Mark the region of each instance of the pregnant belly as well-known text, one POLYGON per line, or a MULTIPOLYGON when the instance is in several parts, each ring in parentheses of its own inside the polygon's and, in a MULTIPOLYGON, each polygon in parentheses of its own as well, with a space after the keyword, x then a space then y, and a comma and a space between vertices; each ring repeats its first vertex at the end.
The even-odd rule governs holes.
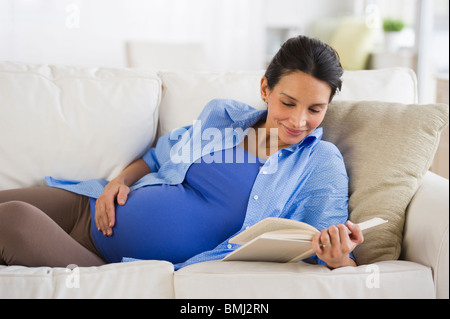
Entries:
POLYGON ((178 185, 154 185, 138 189, 130 194, 127 202, 124 206, 116 205, 116 223, 111 237, 105 237, 95 229, 95 205, 91 205, 92 223, 91 228, 94 241, 105 259, 109 262, 120 262, 124 256, 140 259, 166 260, 175 263, 182 262, 199 253, 212 249, 238 231, 242 225, 245 215, 245 207, 225 207, 216 203, 213 199, 206 197, 188 185, 180 184, 178 185))

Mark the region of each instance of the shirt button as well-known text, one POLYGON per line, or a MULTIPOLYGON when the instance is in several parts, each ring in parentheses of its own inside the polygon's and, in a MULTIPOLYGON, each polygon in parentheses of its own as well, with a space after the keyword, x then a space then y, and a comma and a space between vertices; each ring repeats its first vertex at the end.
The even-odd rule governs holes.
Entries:
POLYGON ((265 171, 262 171, 262 174, 265 175, 267 174, 267 171, 263 170, 265 171))
POLYGON ((280 158, 282 156, 282 152, 280 151, 278 155, 280 158))
POLYGON ((232 247, 231 243, 230 245, 229 243, 227 246, 228 249, 231 249, 232 247))
POLYGON ((259 196, 257 195, 256 194, 253 198, 256 200, 258 200, 259 196))

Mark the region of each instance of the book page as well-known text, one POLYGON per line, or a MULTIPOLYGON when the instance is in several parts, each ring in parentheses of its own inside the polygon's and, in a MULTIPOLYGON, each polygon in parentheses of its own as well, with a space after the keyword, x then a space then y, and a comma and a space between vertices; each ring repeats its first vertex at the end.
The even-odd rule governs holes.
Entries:
POLYGON ((311 241, 301 241, 281 240, 259 237, 247 244, 244 249, 237 250, 226 256, 223 260, 226 261, 254 261, 277 262, 285 263, 297 258, 300 254, 302 259, 306 258, 314 254, 311 245, 311 241))
POLYGON ((287 219, 281 218, 267 218, 263 220, 252 226, 236 236, 232 238, 229 242, 234 244, 238 244, 242 245, 263 234, 269 232, 280 230, 294 229, 301 230, 303 229, 309 232, 319 232, 314 227, 305 223, 294 220, 287 219))
POLYGON ((312 238, 316 231, 305 230, 291 229, 285 229, 281 230, 275 231, 265 233, 259 236, 266 238, 280 239, 287 240, 291 240, 312 241, 312 238))
POLYGON ((377 217, 360 223, 358 225, 363 232, 370 229, 388 222, 388 221, 377 217))

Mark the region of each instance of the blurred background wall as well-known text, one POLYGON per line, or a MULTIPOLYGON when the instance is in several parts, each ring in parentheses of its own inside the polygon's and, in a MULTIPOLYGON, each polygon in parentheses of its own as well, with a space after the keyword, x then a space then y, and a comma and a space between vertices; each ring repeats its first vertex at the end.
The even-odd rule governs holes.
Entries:
POLYGON ((219 71, 264 69, 271 58, 285 40, 292 36, 303 34, 320 38, 335 47, 341 56, 344 66, 347 70, 401 66, 413 68, 418 74, 420 94, 420 102, 425 103, 448 97, 449 43, 449 0, 194 0, 0 0, 0 60, 90 66, 131 67, 143 67, 156 70, 167 69, 185 69, 219 71), (404 26, 394 37, 382 28, 386 19, 401 21, 404 26))

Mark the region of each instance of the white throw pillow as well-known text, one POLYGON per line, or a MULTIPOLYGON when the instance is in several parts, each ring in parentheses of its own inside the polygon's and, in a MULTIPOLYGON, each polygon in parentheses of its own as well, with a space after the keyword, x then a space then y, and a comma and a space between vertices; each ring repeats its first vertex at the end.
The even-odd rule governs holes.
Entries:
POLYGON ((153 143, 156 133, 158 117, 158 110, 161 94, 161 81, 155 74, 135 70, 106 68, 84 68, 64 66, 34 65, 20 63, 0 62, 0 189, 23 187, 44 184, 44 177, 48 175, 58 178, 73 180, 84 180, 101 178, 112 179, 129 163, 143 154, 146 149, 153 143))
POLYGON ((335 98, 335 100, 372 101, 379 101, 396 103, 411 104, 418 103, 417 78, 413 70, 406 68, 387 68, 389 69, 371 70, 345 71, 343 77, 343 85, 342 90, 335 98))
POLYGON ((214 99, 234 99, 248 104, 258 108, 264 108, 265 104, 260 97, 260 82, 265 71, 255 72, 232 72, 224 73, 202 72, 168 72, 159 72, 163 85, 163 98, 161 102, 159 135, 163 135, 181 126, 192 125, 193 121, 197 118, 207 103, 214 99))

